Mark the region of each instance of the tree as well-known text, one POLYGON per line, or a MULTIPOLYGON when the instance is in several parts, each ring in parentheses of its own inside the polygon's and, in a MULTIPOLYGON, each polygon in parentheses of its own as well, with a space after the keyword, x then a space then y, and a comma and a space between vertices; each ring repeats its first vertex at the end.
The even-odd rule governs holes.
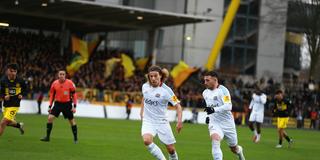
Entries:
POLYGON ((311 58, 311 62, 309 72, 309 78, 311 77, 315 77, 316 73, 316 69, 320 56, 319 58, 320 52, 320 0, 293 0, 295 1, 289 3, 288 24, 297 28, 301 31, 305 33, 308 45, 308 50, 311 58))

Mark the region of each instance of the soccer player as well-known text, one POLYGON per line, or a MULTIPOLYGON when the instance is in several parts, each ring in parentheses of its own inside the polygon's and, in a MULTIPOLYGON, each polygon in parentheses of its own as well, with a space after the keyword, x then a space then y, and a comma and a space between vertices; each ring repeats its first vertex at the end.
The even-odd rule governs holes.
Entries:
POLYGON ((26 92, 26 86, 25 81, 18 77, 17 78, 18 65, 14 63, 10 64, 8 64, 6 68, 6 76, 2 77, 0 86, 1 90, 0 92, 0 96, 3 100, 3 106, 4 108, 3 113, 3 117, 0 123, 0 136, 2 135, 7 125, 8 126, 18 128, 21 134, 24 134, 23 123, 21 122, 17 122, 15 121, 15 117, 18 111, 19 111, 20 103, 21 99, 22 99, 26 92))
POLYGON ((151 66, 148 70, 147 79, 148 77, 148 82, 142 85, 142 90, 143 98, 142 102, 142 106, 140 114, 142 121, 142 125, 141 134, 145 145, 151 154, 158 160, 164 160, 166 159, 160 148, 153 142, 153 138, 157 135, 162 143, 166 145, 167 150, 169 153, 169 160, 178 160, 178 156, 174 145, 176 141, 166 116, 167 107, 169 102, 177 108, 178 121, 177 122, 176 129, 179 134, 183 126, 182 121, 182 108, 179 101, 171 89, 163 82, 168 77, 168 73, 166 70, 162 70, 159 66, 151 66))
POLYGON ((46 136, 40 140, 45 142, 49 142, 54 119, 59 117, 59 115, 62 111, 64 118, 69 120, 74 138, 74 143, 78 143, 77 131, 77 127, 76 122, 73 115, 76 111, 77 98, 75 93, 76 89, 75 85, 74 84, 71 80, 67 79, 66 78, 66 72, 65 70, 61 70, 59 71, 58 72, 58 79, 53 82, 50 89, 50 95, 49 106, 48 110, 49 112, 47 124, 47 129, 46 136), (54 100, 54 104, 53 106, 53 102, 54 100), (73 100, 73 104, 72 106, 72 102, 73 100))
POLYGON ((254 134, 253 139, 254 142, 257 143, 260 141, 261 135, 261 124, 263 123, 264 115, 264 106, 267 100, 267 96, 263 93, 259 87, 256 87, 255 93, 253 93, 251 102, 250 103, 249 108, 251 111, 251 113, 249 119, 249 127, 253 133, 254 134), (254 123, 256 124, 256 128, 254 127, 254 123))
POLYGON ((213 71, 209 71, 204 74, 204 82, 207 88, 203 92, 203 97, 206 103, 205 111, 207 112, 209 119, 209 123, 208 127, 210 135, 212 142, 212 155, 214 160, 223 160, 223 154, 220 145, 221 140, 225 137, 226 140, 232 152, 237 155, 240 160, 244 160, 245 158, 243 152, 243 148, 238 145, 237 135, 233 116, 231 112, 232 107, 231 98, 228 89, 222 85, 219 84, 218 78, 218 74, 213 71))
POLYGON ((276 148, 282 148, 282 141, 284 137, 288 142, 290 147, 293 142, 294 141, 290 138, 285 130, 286 127, 287 129, 287 124, 289 120, 289 112, 290 106, 291 104, 289 100, 284 98, 284 94, 282 90, 278 90, 277 92, 276 90, 275 100, 273 110, 274 113, 277 118, 277 126, 278 130, 279 142, 277 146, 276 144, 276 148))

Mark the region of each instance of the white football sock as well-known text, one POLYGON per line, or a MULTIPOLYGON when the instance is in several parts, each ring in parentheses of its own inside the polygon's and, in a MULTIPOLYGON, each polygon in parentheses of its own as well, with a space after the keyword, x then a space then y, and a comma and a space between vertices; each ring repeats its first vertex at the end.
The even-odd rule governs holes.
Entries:
POLYGON ((258 133, 257 134, 257 130, 254 130, 253 132, 256 137, 258 133))
POLYGON ((178 155, 176 151, 175 150, 174 154, 169 154, 169 160, 178 160, 178 155))
POLYGON ((220 145, 220 141, 217 141, 213 140, 212 143, 212 151, 213 159, 216 160, 222 160, 223 158, 222 149, 221 151, 220 145))
POLYGON ((148 148, 148 149, 151 154, 156 158, 158 159, 156 160, 166 160, 166 159, 160 148, 156 145, 156 144, 152 143, 146 147, 148 148))

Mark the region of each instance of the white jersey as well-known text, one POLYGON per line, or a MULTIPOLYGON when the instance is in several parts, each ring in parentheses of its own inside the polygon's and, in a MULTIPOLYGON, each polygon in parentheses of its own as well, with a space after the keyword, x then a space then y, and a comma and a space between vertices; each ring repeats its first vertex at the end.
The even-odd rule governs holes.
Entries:
POLYGON ((205 100, 207 107, 214 107, 215 113, 209 115, 210 121, 210 123, 217 123, 222 125, 220 126, 230 127, 234 127, 235 125, 233 116, 231 112, 232 107, 231 98, 230 94, 227 88, 222 85, 219 85, 218 88, 214 89, 215 90, 205 89, 203 92, 203 97, 205 100))
POLYGON ((267 96, 266 95, 262 93, 261 95, 258 95, 254 93, 252 96, 252 99, 249 106, 249 109, 252 109, 252 112, 264 113, 264 106, 267 100, 267 96))
POLYGON ((167 122, 167 118, 166 111, 167 113, 168 102, 175 106, 177 104, 181 102, 179 101, 170 87, 163 83, 161 86, 157 87, 153 87, 148 83, 144 83, 142 87, 142 95, 143 93, 144 104, 143 121, 153 123, 165 123, 167 122))

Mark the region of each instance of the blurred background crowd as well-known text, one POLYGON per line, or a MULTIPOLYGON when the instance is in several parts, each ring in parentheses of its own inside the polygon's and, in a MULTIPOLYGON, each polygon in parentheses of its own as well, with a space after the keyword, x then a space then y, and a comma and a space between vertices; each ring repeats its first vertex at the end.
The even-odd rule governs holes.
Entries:
MULTIPOLYGON (((72 58, 71 51, 67 51, 62 56, 59 51, 60 39, 56 36, 17 31, 10 31, 6 29, 0 29, 0 64, 1 74, 5 75, 5 67, 7 63, 17 63, 20 67, 18 74, 21 77, 28 83, 29 93, 27 98, 32 99, 47 98, 51 83, 57 78, 56 74, 59 69, 64 69, 68 65, 72 58)), ((111 72, 106 62, 113 58, 119 58, 123 52, 132 57, 132 52, 118 49, 109 49, 109 48, 94 52, 90 57, 89 61, 85 64, 70 78, 74 81, 78 89, 78 95, 82 102, 97 102, 114 103, 125 102, 131 98, 135 104, 141 104, 141 94, 140 92, 142 84, 146 82, 145 71, 136 69, 131 77, 125 79, 125 73, 123 65, 119 62, 115 63, 111 72)), ((247 113, 252 94, 258 85, 268 97, 265 111, 267 116, 271 116, 272 101, 275 91, 282 88, 286 93, 286 97, 292 102, 292 106, 290 116, 299 119, 310 119, 318 120, 320 116, 320 88, 319 90, 320 83, 311 79, 308 81, 301 81, 296 78, 285 79, 281 82, 277 82, 272 79, 260 79, 258 80, 253 77, 248 77, 231 74, 224 74, 221 72, 221 83, 225 85, 230 91, 233 103, 233 111, 247 113)), ((201 108, 205 106, 201 95, 204 88, 201 78, 203 71, 199 70, 193 74, 178 88, 174 88, 172 76, 165 82, 173 88, 176 94, 179 98, 183 107, 194 108, 201 108)), ((166 64, 162 66, 172 70, 172 65, 166 64)))

